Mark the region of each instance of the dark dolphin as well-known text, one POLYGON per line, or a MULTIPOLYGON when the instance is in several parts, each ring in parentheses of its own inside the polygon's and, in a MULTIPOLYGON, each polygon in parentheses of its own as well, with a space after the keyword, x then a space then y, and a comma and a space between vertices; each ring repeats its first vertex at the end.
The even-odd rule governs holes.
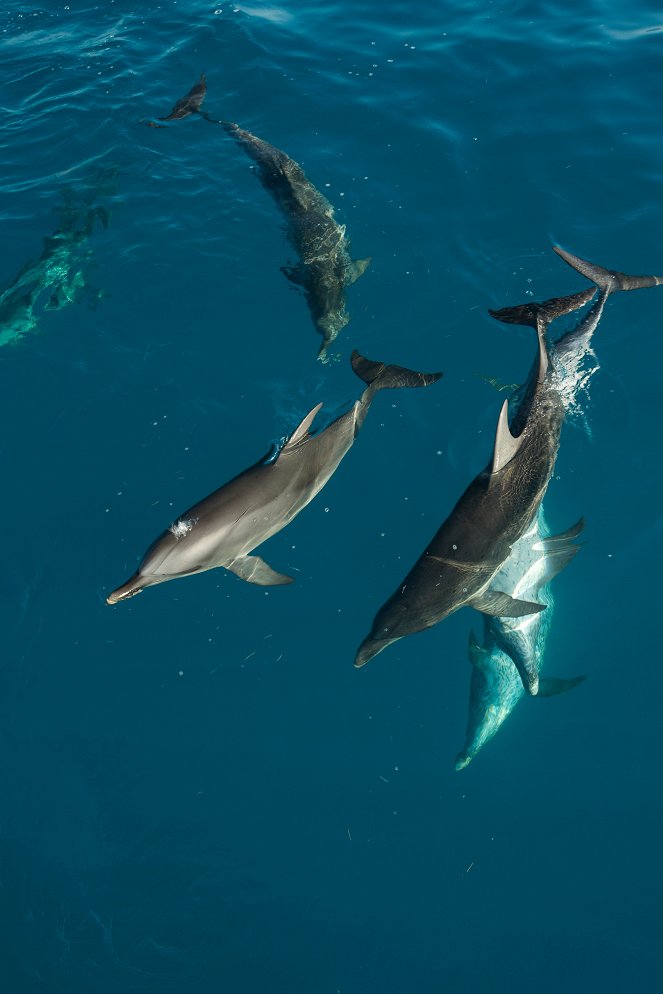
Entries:
POLYGON ((169 115, 158 120, 169 121, 197 113, 209 122, 221 126, 256 164, 258 177, 265 188, 272 196, 283 215, 287 237, 299 257, 299 264, 282 270, 289 281, 303 290, 314 325, 323 338, 319 356, 324 361, 328 347, 349 321, 345 300, 345 288, 353 283, 365 272, 371 258, 352 260, 345 226, 337 223, 334 217, 334 208, 324 195, 308 180, 300 165, 281 150, 229 121, 214 118, 200 109, 207 90, 203 73, 199 83, 184 97, 177 101, 169 115))
POLYGON ((309 430, 322 404, 318 404, 303 420, 274 459, 263 459, 186 511, 151 545, 134 574, 106 598, 109 605, 127 599, 151 585, 221 566, 250 582, 261 585, 273 585, 291 583, 293 578, 276 572, 258 556, 249 554, 259 545, 286 526, 322 489, 352 445, 376 392, 384 388, 416 387, 427 386, 440 378, 441 373, 427 374, 368 360, 355 351, 351 359, 353 371, 368 385, 352 408, 315 436, 309 430))
MULTIPOLYGON (((511 553, 512 547, 528 530, 539 508, 554 467, 565 410, 560 380, 549 353, 546 338, 547 326, 555 317, 569 313, 587 303, 596 292, 595 288, 574 295, 496 312, 499 319, 536 326, 538 342, 537 354, 510 425, 506 400, 498 421, 493 457, 487 467, 474 479, 402 583, 376 615, 370 632, 359 647, 354 665, 361 666, 397 639, 431 626, 467 604, 490 616, 521 617, 544 609, 540 603, 520 600, 490 586, 494 578, 511 553)), ((595 266, 556 248, 562 258, 595 282, 601 292, 587 319, 589 326, 596 327, 608 296, 615 291, 658 285, 663 280, 658 277, 634 277, 595 266)), ((573 332, 559 340, 559 359, 563 362, 565 338, 568 343, 573 332)), ((536 693, 536 679, 526 677, 528 693, 536 693)), ((572 342, 570 353, 578 352, 572 342)))

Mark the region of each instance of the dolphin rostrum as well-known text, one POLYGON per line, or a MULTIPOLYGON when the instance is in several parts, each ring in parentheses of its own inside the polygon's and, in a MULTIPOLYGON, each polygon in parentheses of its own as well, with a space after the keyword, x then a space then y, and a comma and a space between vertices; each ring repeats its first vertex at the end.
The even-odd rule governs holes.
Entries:
POLYGON ((322 404, 318 404, 306 416, 274 458, 265 457, 179 516, 150 546, 135 573, 106 598, 109 604, 128 599, 149 586, 221 566, 245 580, 258 585, 276 585, 293 582, 291 577, 275 571, 258 556, 249 554, 259 545, 286 526, 316 495, 328 481, 351 446, 365 418, 375 393, 380 389, 427 386, 441 378, 441 373, 422 373, 366 359, 355 350, 351 357, 352 369, 367 385, 361 396, 346 413, 342 414, 317 435, 310 434, 309 429, 322 404))
POLYGON ((344 225, 339 225, 334 218, 334 208, 324 195, 308 180, 300 165, 281 150, 229 121, 216 119, 200 109, 207 90, 204 73, 199 82, 175 104, 169 115, 158 120, 167 121, 183 118, 191 114, 199 114, 208 122, 219 125, 235 140, 256 164, 258 177, 281 211, 285 221, 286 235, 299 257, 299 265, 283 267, 284 274, 289 281, 303 290, 314 325, 323 338, 319 353, 321 360, 326 361, 326 350, 350 320, 345 303, 344 290, 362 275, 370 263, 370 257, 354 261, 350 255, 350 245, 344 225))
POLYGON ((468 718, 464 747, 457 757, 455 767, 458 771, 465 768, 487 742, 491 740, 525 694, 521 673, 535 674, 538 685, 538 696, 551 696, 570 690, 584 680, 582 676, 569 679, 539 677, 552 618, 553 604, 550 582, 574 557, 580 547, 574 541, 584 526, 582 520, 562 534, 551 536, 547 534, 542 507, 537 517, 523 537, 514 546, 511 555, 495 578, 494 584, 517 598, 533 599, 546 605, 545 611, 517 618, 498 618, 484 615, 484 631, 481 645, 472 632, 469 641, 469 657, 472 664, 468 718), (514 658, 520 661, 518 667, 514 663, 514 658))
MULTIPOLYGON (((500 311, 495 315, 504 320, 536 326, 538 343, 537 354, 510 424, 506 400, 499 415, 492 460, 484 470, 474 479, 402 583, 376 615, 370 632, 358 649, 354 665, 361 666, 387 646, 406 635, 427 629, 466 604, 489 616, 520 617, 543 610, 544 605, 514 597, 492 586, 492 580, 509 557, 514 544, 526 533, 538 511, 554 467, 565 410, 561 384, 546 341, 547 326, 555 318, 587 304, 597 290, 593 289, 573 295, 500 311)), ((657 285, 663 281, 660 277, 632 277, 591 265, 556 247, 562 258, 591 278, 601 292, 587 319, 588 327, 595 328, 610 292, 657 285)), ((524 689, 536 694, 536 680, 530 678, 524 689)), ((563 342, 575 333, 571 332, 560 340, 560 359, 564 351, 563 342)), ((575 345, 569 350, 572 355, 578 351, 575 345)))

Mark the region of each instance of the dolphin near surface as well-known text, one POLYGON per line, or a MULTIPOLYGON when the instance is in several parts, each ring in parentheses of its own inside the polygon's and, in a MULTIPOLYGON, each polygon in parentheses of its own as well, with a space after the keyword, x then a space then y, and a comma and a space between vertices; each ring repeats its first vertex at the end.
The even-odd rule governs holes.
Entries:
POLYGON ((552 696, 570 690, 585 679, 582 675, 569 679, 540 677, 540 672, 552 620, 553 604, 550 582, 574 557, 580 547, 574 541, 583 529, 582 520, 562 534, 551 536, 547 534, 543 512, 542 507, 530 528, 514 546, 511 555, 495 578, 494 584, 518 598, 535 599, 545 605, 545 611, 517 618, 497 618, 484 615, 483 635, 481 644, 471 632, 469 643, 469 656, 472 668, 468 717, 464 748, 457 756, 455 770, 464 769, 495 734, 517 705, 526 695, 521 675, 522 669, 537 676, 539 697, 552 696), (515 666, 514 657, 523 660, 521 666, 515 666))
POLYGON ((286 234, 299 259, 298 265, 282 268, 286 278, 303 291, 315 327, 323 338, 318 357, 325 361, 327 349, 350 320, 345 301, 345 288, 352 284, 364 273, 370 262, 370 258, 352 260, 345 226, 335 220, 333 207, 324 195, 309 181, 300 165, 281 150, 229 121, 214 118, 200 109, 206 93, 205 74, 185 96, 178 100, 168 115, 157 120, 164 121, 179 120, 191 114, 198 114, 212 124, 220 125, 256 164, 256 172, 263 186, 272 196, 284 218, 286 234))
MULTIPOLYGON (((581 352, 578 337, 588 343, 602 313, 606 300, 612 292, 659 285, 663 277, 634 277, 590 264, 556 247, 561 258, 595 282, 592 289, 572 295, 494 312, 502 320, 536 327, 538 350, 528 378, 521 391, 514 414, 509 423, 509 401, 505 401, 499 416, 492 460, 471 483, 402 583, 378 612, 369 633, 356 652, 355 666, 361 666, 398 639, 432 626, 466 604, 491 617, 522 617, 545 609, 543 604, 515 597, 493 586, 494 578, 509 557, 514 545, 528 530, 537 513, 554 468, 565 411, 563 384, 556 368, 568 361, 572 366, 581 352), (558 340, 557 357, 547 343, 547 327, 553 319, 586 305, 599 287, 599 297, 584 322, 558 340)), ((522 672, 527 692, 535 694, 538 688, 537 674, 522 672)))
POLYGON ((293 578, 275 571, 251 551, 287 525, 322 489, 354 442, 376 392, 384 388, 421 387, 430 385, 441 377, 441 373, 422 373, 369 360, 354 351, 351 360, 353 370, 367 385, 361 396, 346 413, 339 416, 317 435, 311 435, 309 429, 322 404, 318 404, 306 416, 274 458, 265 457, 179 516, 149 547, 135 573, 123 584, 107 596, 107 603, 113 604, 131 597, 152 585, 222 566, 248 582, 265 586, 291 583, 293 578))

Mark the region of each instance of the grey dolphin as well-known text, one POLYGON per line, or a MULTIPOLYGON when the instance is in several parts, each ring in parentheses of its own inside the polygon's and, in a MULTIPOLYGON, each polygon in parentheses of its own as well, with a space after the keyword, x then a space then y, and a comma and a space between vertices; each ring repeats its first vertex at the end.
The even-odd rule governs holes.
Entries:
MULTIPOLYGON (((534 519, 544 495, 554 467, 565 410, 560 380, 549 353, 546 338, 547 327, 555 317, 569 313, 587 303, 597 291, 593 289, 574 295, 496 312, 500 319, 537 327, 538 351, 510 425, 506 400, 498 420, 493 458, 486 468, 474 479, 402 583, 376 615, 370 633, 359 646, 354 665, 361 666, 397 639, 432 626, 466 604, 492 617, 519 617, 542 610, 545 605, 515 598, 504 592, 490 588, 492 581, 534 519)), ((586 321, 595 328, 608 296, 615 291, 658 285, 662 277, 635 277, 594 266, 556 247, 562 258, 594 281, 601 293, 586 321)), ((537 684, 535 674, 525 675, 527 691, 536 694, 537 684)))
POLYGON ((525 694, 521 672, 535 673, 538 683, 538 696, 551 696, 570 690, 585 679, 581 676, 569 679, 540 677, 544 651, 551 625, 554 600, 550 588, 550 582, 574 557, 579 547, 574 541, 584 526, 582 520, 562 534, 551 536, 547 534, 542 507, 530 528, 514 546, 511 555, 495 578, 494 585, 517 598, 533 599, 546 605, 545 611, 517 618, 497 618, 484 615, 484 630, 481 644, 471 632, 469 644, 469 657, 472 664, 468 718, 464 748, 457 756, 455 770, 464 769, 487 742, 491 740, 525 694), (513 658, 521 659, 521 664, 517 669, 513 658))
POLYGON ((361 396, 346 413, 337 418, 317 435, 311 435, 309 429, 322 404, 312 408, 273 460, 264 458, 182 514, 150 546, 135 573, 106 598, 109 605, 127 599, 149 586, 221 566, 250 582, 261 585, 273 585, 291 583, 293 578, 276 572, 258 556, 249 553, 288 524, 316 495, 328 481, 351 446, 365 418, 375 393, 380 389, 427 386, 440 378, 442 373, 427 374, 368 360, 355 351, 351 359, 353 370, 367 385, 361 396))
POLYGON ((309 181, 300 165, 281 150, 229 121, 214 118, 200 109, 207 90, 204 73, 197 85, 175 104, 169 115, 158 120, 168 121, 196 113, 212 124, 220 125, 256 164, 260 181, 273 198, 283 215, 287 237, 299 257, 299 264, 281 269, 289 281, 303 290, 314 325, 323 338, 318 357, 325 361, 327 348, 349 321, 344 290, 362 275, 372 259, 352 260, 345 225, 339 225, 334 218, 334 208, 324 195, 309 181))
POLYGON ((349 321, 344 290, 362 275, 370 263, 370 258, 352 260, 345 225, 339 225, 334 217, 334 208, 324 195, 310 182, 299 164, 284 152, 231 122, 217 121, 255 163, 261 183, 272 196, 284 217, 286 234, 300 260, 298 265, 282 269, 287 280, 302 288, 314 325, 323 338, 319 353, 321 359, 326 359, 326 350, 349 321))

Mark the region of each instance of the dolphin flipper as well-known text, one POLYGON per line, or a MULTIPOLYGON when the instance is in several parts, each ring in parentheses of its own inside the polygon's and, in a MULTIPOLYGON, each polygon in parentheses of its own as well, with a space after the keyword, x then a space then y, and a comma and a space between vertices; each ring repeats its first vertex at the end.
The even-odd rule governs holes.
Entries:
POLYGON ((347 267, 345 277, 345 285, 348 286, 356 282, 366 270, 372 260, 372 257, 368 257, 358 260, 352 260, 347 267))
POLYGON ((487 615, 498 617, 521 617, 541 612, 547 605, 516 599, 501 591, 487 590, 473 598, 469 602, 470 606, 487 615))
POLYGON ((574 543, 573 539, 577 538, 584 528, 585 523, 582 517, 575 524, 565 531, 556 535, 543 538, 533 545, 533 551, 541 551, 545 552, 543 572, 537 589, 540 589, 547 584, 562 571, 575 556, 580 549, 580 545, 574 543))
POLYGON ((585 675, 567 679, 550 677, 540 678, 538 696, 543 697, 548 697, 557 695, 568 691, 584 681, 586 678, 585 675))
POLYGON ((221 564, 227 569, 245 581, 261 586, 282 585, 292 583, 294 579, 287 575, 276 572, 260 556, 246 556, 221 564))
POLYGON ((563 259, 566 263, 601 289, 610 293, 650 287, 663 284, 663 277, 657 276, 632 276, 618 271, 610 270, 590 262, 572 254, 554 244, 553 249, 558 256, 563 259))

